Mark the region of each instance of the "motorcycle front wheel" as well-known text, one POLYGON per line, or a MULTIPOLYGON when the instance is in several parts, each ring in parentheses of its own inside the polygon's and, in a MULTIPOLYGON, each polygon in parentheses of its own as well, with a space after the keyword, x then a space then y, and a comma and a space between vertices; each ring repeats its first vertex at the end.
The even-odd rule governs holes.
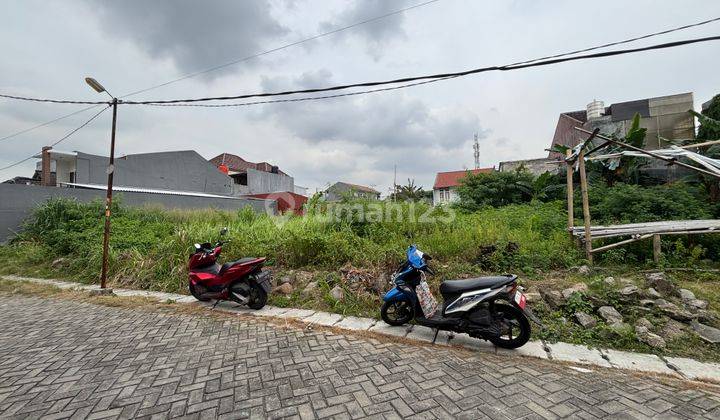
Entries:
POLYGON ((493 321, 497 323, 500 334, 497 336, 489 338, 492 343, 499 347, 509 349, 513 349, 521 347, 529 341, 531 333, 531 329, 529 321, 522 311, 514 306, 496 303, 492 315, 493 321))
POLYGON ((210 299, 209 298, 205 298, 201 297, 202 293, 192 282, 189 282, 189 290, 192 296, 196 298, 199 301, 209 301, 210 299))
POLYGON ((413 309, 409 301, 402 300, 400 301, 384 302, 381 308, 381 316, 384 322, 393 326, 398 326, 406 324, 413 319, 413 309))

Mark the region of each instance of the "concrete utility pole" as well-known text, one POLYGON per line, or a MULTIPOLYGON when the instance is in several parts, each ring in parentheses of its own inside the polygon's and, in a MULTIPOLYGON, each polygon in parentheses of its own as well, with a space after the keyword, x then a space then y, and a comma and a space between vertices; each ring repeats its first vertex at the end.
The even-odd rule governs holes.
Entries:
POLYGON ((108 268, 109 244, 111 220, 112 191, 113 187, 114 163, 114 158, 116 131, 117 109, 118 99, 114 97, 98 82, 92 78, 85 78, 86 83, 99 93, 105 92, 112 98, 113 116, 112 120, 111 143, 110 148, 109 163, 106 171, 108 175, 106 200, 105 207, 105 219, 103 243, 103 256, 101 278, 101 289, 106 289, 107 274, 108 268))

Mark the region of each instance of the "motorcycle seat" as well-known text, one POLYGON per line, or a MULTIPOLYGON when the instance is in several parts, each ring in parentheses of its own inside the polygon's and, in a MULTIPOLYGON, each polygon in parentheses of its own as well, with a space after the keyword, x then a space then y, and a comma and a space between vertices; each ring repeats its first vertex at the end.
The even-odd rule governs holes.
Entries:
POLYGON ((231 267, 235 265, 251 263, 260 259, 253 257, 246 257, 235 261, 229 262, 223 264, 219 271, 219 273, 223 273, 224 272, 231 267))
POLYGON ((517 275, 501 275, 499 276, 491 276, 481 277, 459 280, 450 280, 442 282, 440 286, 440 292, 443 294, 454 294, 472 290, 488 288, 492 289, 506 285, 511 283, 517 279, 517 275))

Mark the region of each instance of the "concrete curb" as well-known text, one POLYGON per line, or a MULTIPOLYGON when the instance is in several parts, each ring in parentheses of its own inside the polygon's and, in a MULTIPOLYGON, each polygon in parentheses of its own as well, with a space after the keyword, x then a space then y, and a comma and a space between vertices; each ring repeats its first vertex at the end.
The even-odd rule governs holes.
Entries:
MULTIPOLYGON (((328 326, 353 331, 366 331, 440 345, 453 345, 480 352, 520 356, 562 361, 591 366, 664 374, 678 378, 720 383, 720 364, 700 362, 692 359, 673 357, 660 357, 656 355, 618 351, 609 349, 596 349, 584 346, 560 342, 551 344, 540 341, 531 341, 519 349, 511 350, 499 348, 488 342, 470 337, 465 334, 457 334, 441 331, 437 333, 434 329, 416 325, 393 327, 376 320, 303 309, 282 308, 269 306, 257 311, 242 307, 232 302, 221 302, 214 308, 224 312, 256 316, 292 319, 312 325, 328 326)), ((192 303, 197 301, 191 296, 178 294, 129 289, 112 289, 117 296, 134 296, 155 298, 160 302, 192 303)), ((11 275, 4 275, 0 277, 12 281, 24 281, 55 286, 61 289, 69 289, 90 291, 99 290, 99 286, 55 280, 23 277, 11 275)), ((209 308, 211 303, 197 302, 209 308)))

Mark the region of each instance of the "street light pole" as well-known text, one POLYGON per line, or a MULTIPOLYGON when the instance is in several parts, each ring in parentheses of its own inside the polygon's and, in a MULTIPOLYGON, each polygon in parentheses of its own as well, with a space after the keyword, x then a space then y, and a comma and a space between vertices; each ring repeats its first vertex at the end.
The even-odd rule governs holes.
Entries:
POLYGON ((115 139, 116 131, 117 107, 118 102, 117 98, 113 98, 112 104, 113 110, 111 140, 109 162, 107 169, 108 176, 106 201, 105 206, 105 219, 103 245, 103 256, 101 278, 101 288, 105 290, 106 286, 108 264, 109 242, 111 219, 112 193, 113 186, 114 164, 115 139))
POLYGON ((86 77, 85 82, 98 93, 106 92, 112 99, 111 105, 113 108, 113 112, 109 163, 107 169, 108 178, 106 199, 105 206, 105 218, 103 244, 103 256, 101 278, 101 290, 106 288, 108 265, 109 244, 111 217, 112 195, 114 168, 114 158, 116 129, 117 111, 118 99, 113 96, 98 82, 94 78, 86 77))

